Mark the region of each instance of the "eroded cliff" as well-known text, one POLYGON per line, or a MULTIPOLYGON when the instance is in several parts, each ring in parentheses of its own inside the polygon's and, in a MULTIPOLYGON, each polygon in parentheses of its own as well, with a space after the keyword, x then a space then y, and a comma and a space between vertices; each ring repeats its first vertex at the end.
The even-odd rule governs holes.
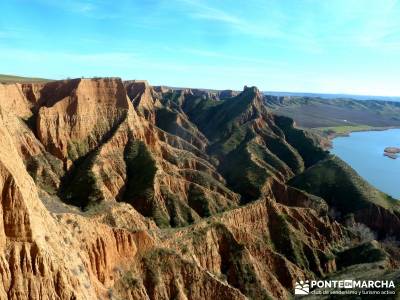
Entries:
MULTIPOLYGON (((343 219, 327 215, 332 202, 287 185, 287 181, 328 157, 308 134, 296 128, 290 119, 274 116, 264 106, 261 93, 255 88, 247 88, 241 93, 214 93, 200 90, 153 88, 145 81, 122 82, 119 78, 77 79, 35 84, 16 84, 0 85, 0 193, 1 207, 0 238, 0 299, 286 299, 291 297, 296 280, 324 277, 336 271, 337 253, 359 242, 361 237, 345 226, 343 219)), ((376 203, 367 210, 370 217, 393 214, 388 207, 376 203)), ((394 255, 385 267, 389 270, 397 263, 394 255)), ((390 221, 385 230, 396 229, 390 221)), ((360 215, 356 221, 367 223, 360 215)))

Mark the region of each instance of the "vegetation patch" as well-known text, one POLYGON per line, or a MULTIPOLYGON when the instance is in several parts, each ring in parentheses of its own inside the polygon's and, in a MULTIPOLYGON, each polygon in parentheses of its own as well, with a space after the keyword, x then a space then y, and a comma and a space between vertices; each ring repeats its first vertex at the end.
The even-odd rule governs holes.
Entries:
POLYGON ((271 175, 266 169, 261 167, 252 161, 250 154, 246 149, 246 145, 243 145, 228 155, 221 164, 219 168, 221 172, 225 177, 230 188, 241 195, 241 199, 242 203, 247 203, 258 198, 260 194, 261 187, 265 184, 266 179, 271 175))
POLYGON ((124 154, 124 159, 126 164, 127 176, 127 184, 124 199, 130 203, 136 198, 152 198, 154 195, 153 184, 154 186, 154 180, 157 169, 155 161, 145 145, 142 141, 130 141, 127 145, 124 154))
POLYGON ((374 127, 367 125, 345 125, 343 126, 338 126, 324 127, 314 128, 317 130, 321 132, 325 135, 347 135, 352 132, 361 131, 368 131, 376 129, 376 127, 374 127))
POLYGON ((393 209, 400 212, 400 205, 398 201, 379 191, 373 187, 359 176, 351 167, 335 156, 330 157, 318 163, 307 170, 303 173, 290 180, 289 184, 297 188, 304 190, 309 193, 321 197, 327 201, 329 205, 334 207, 340 211, 343 216, 361 209, 368 208, 371 203, 373 203, 387 209, 393 209))
POLYGON ((371 241, 343 251, 337 254, 337 264, 339 268, 343 268, 352 265, 364 263, 369 263, 381 261, 387 259, 388 257, 387 253, 382 249, 376 241, 371 241))
POLYGON ((9 75, 0 74, 0 83, 43 83, 51 81, 52 80, 47 79, 32 77, 23 77, 19 76, 9 75))
POLYGON ((300 237, 296 236, 291 228, 286 215, 280 214, 282 215, 277 215, 274 219, 273 229, 271 232, 271 239, 274 245, 274 249, 278 252, 284 255, 284 256, 295 264, 301 267, 306 270, 310 270, 310 265, 304 252, 302 243, 299 239, 300 237))
POLYGON ((153 215, 154 182, 155 176, 157 170, 156 164, 151 154, 148 150, 145 144, 141 141, 130 140, 125 148, 124 155, 124 159, 126 166, 127 178, 125 191, 122 197, 122 201, 129 203, 145 216, 150 217, 153 215))
POLYGON ((47 152, 43 152, 45 153, 28 158, 25 164, 28 172, 38 186, 50 194, 57 194, 57 180, 64 175, 63 163, 59 159, 47 152))
POLYGON ((93 171, 93 167, 98 153, 99 152, 95 151, 90 153, 88 157, 76 168, 70 178, 66 179, 60 195, 67 203, 77 206, 83 209, 90 208, 87 206, 92 206, 98 203, 103 200, 103 195, 101 191, 100 177, 93 171))
POLYGON ((297 150, 303 159, 306 168, 307 168, 321 160, 327 157, 328 154, 329 153, 318 147, 316 141, 312 139, 306 131, 294 128, 294 124, 292 119, 285 117, 280 116, 276 116, 275 119, 276 124, 282 129, 285 135, 286 140, 297 150))
POLYGON ((200 216, 201 217, 210 217, 213 212, 212 204, 210 203, 210 199, 206 196, 202 189, 192 184, 189 190, 188 201, 189 206, 197 212, 200 216))
POLYGON ((294 148, 290 147, 287 143, 285 143, 283 139, 275 137, 271 137, 266 140, 266 144, 268 148, 272 152, 276 154, 278 158, 284 162, 285 164, 289 166, 293 173, 298 174, 304 170, 304 165, 301 157, 294 148))
POLYGON ((162 187, 162 192, 170 218, 169 222, 171 227, 180 227, 190 225, 200 218, 193 209, 181 200, 176 195, 171 193, 168 189, 162 187))

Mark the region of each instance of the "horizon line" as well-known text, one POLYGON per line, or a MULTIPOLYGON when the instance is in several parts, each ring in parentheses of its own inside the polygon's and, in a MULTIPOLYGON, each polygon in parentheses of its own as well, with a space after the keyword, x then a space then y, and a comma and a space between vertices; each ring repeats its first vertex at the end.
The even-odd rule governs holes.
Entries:
MULTIPOLYGON (((75 79, 83 78, 87 79, 104 78, 119 78, 123 81, 136 80, 148 81, 150 85, 155 87, 157 86, 161 86, 179 89, 189 89, 208 90, 221 91, 228 90, 240 92, 241 90, 229 88, 206 88, 177 86, 173 85, 157 84, 150 84, 149 80, 145 79, 126 79, 121 76, 89 76, 71 77, 67 76, 63 78, 59 79, 51 79, 39 76, 20 75, 8 74, 0 73, 0 76, 5 76, 25 78, 39 79, 53 81, 75 79)), ((327 92, 293 91, 288 91, 276 90, 270 89, 272 90, 259 90, 263 93, 278 93, 301 94, 326 95, 339 96, 352 96, 371 97, 394 98, 400 99, 400 95, 380 95, 345 92, 327 92)), ((245 84, 242 86, 254 86, 245 84)))

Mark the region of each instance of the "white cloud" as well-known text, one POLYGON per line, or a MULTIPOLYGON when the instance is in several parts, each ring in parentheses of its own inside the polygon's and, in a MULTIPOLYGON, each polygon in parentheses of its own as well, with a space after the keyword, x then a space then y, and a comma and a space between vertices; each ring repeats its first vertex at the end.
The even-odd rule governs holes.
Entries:
POLYGON ((246 17, 237 15, 230 10, 223 10, 216 5, 224 2, 202 2, 191 0, 177 0, 186 6, 188 16, 195 19, 216 21, 222 23, 232 30, 226 34, 241 34, 268 41, 282 41, 290 43, 301 51, 312 53, 319 53, 330 47, 347 47, 351 45, 359 47, 377 48, 382 47, 387 50, 396 50, 400 39, 400 23, 399 19, 400 11, 398 0, 348 0, 320 1, 310 0, 302 2, 293 2, 289 7, 282 5, 286 2, 272 0, 266 1, 250 0, 246 2, 251 9, 246 12, 246 17))
MULTIPOLYGON (((192 0, 178 0, 178 3, 182 3, 186 5, 188 10, 188 15, 193 18, 196 19, 210 20, 220 22, 226 25, 231 27, 235 31, 252 35, 260 37, 271 37, 278 36, 281 34, 273 24, 269 24, 270 26, 259 26, 263 24, 257 24, 256 20, 247 20, 246 18, 240 17, 234 14, 218 8, 192 0)), ((264 25, 265 25, 266 20, 264 20, 264 25)))

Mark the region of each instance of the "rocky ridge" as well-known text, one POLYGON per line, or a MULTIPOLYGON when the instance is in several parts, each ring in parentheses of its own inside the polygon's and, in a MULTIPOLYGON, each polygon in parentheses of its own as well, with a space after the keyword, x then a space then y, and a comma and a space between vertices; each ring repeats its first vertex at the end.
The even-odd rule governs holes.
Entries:
MULTIPOLYGON (((327 153, 318 147, 308 133, 295 128, 292 120, 271 114, 263 103, 262 95, 255 87, 247 88, 240 94, 225 92, 221 94, 197 90, 154 89, 145 81, 122 81, 117 78, 63 80, 46 83, 0 85, 0 192, 2 220, 0 234, 0 299, 19 299, 286 299, 291 297, 296 280, 324 277, 337 271, 336 254, 352 243, 358 243, 359 237, 327 214, 329 207, 323 199, 288 185, 287 181, 327 157, 327 153)), ((393 259, 385 265, 389 271, 394 263, 393 259)), ((389 209, 379 206, 379 215, 389 209)), ((378 210, 370 209, 371 218, 378 210)))

